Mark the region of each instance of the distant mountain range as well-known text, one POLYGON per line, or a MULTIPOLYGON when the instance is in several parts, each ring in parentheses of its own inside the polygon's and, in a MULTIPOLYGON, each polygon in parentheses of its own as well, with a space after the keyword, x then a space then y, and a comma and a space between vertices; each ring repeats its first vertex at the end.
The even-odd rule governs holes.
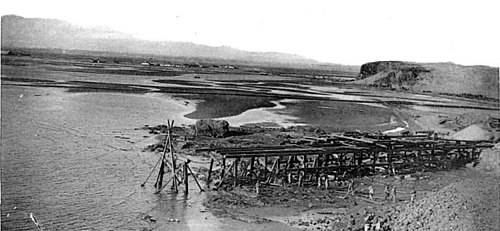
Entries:
POLYGON ((244 51, 225 46, 219 47, 215 47, 185 42, 174 42, 166 41, 162 42, 148 41, 135 38, 127 34, 115 31, 102 27, 83 27, 71 24, 67 22, 55 19, 30 18, 26 18, 14 15, 7 15, 1 17, 1 43, 2 47, 47 48, 51 48, 73 50, 83 50, 109 52, 146 54, 157 55, 222 59, 260 63, 303 64, 320 64, 320 62, 297 55, 273 52, 252 52, 244 51))

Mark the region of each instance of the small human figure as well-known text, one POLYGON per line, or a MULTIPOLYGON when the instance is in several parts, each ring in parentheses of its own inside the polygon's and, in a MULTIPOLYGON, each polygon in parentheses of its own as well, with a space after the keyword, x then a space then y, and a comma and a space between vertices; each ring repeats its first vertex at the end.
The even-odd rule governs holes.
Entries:
POLYGON ((395 164, 391 162, 390 167, 391 167, 391 171, 393 175, 396 175, 396 170, 394 165, 395 164))
POLYGON ((320 189, 321 189, 322 180, 322 176, 319 176, 317 180, 317 188, 320 189))
POLYGON ((352 181, 349 181, 349 184, 348 189, 346 194, 349 195, 347 194, 352 194, 350 195, 354 196, 354 181, 350 180, 352 181))
POLYGON ((384 193, 385 197, 384 195, 384 200, 387 201, 390 196, 389 186, 387 183, 384 188, 384 193))
POLYGON ((329 180, 328 176, 325 176, 324 185, 325 185, 325 189, 328 190, 329 186, 329 180))
POLYGON ((369 193, 369 197, 372 202, 373 200, 374 189, 373 186, 370 185, 368 189, 369 193))
POLYGON ((298 178, 298 186, 301 187, 302 185, 303 178, 303 174, 304 173, 300 172, 298 178))
POLYGON ((394 185, 391 191, 393 204, 394 203, 398 202, 397 201, 396 192, 396 186, 394 185))
POLYGON ((411 192, 410 197, 411 195, 410 199, 411 203, 414 203, 416 198, 416 191, 413 187, 413 190, 411 192))
POLYGON ((259 195, 260 193, 260 183, 258 180, 255 185, 256 190, 256 194, 259 195))

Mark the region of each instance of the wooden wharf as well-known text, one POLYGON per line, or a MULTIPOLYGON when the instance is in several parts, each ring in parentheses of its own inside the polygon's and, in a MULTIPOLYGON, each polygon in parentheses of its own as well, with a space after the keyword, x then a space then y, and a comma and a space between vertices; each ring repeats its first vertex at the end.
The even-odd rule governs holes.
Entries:
MULTIPOLYGON (((493 146, 487 141, 477 141, 455 140, 440 138, 430 131, 424 131, 415 135, 406 135, 390 136, 377 133, 370 133, 352 132, 341 134, 332 134, 316 137, 305 137, 295 142, 298 144, 274 146, 254 147, 207 148, 197 149, 196 152, 207 152, 214 157, 221 167, 218 173, 219 177, 218 187, 226 183, 240 184, 247 183, 266 183, 275 185, 294 184, 304 184, 317 182, 319 177, 328 177, 335 181, 343 181, 349 178, 379 173, 392 175, 409 173, 423 169, 438 170, 449 169, 455 164, 464 164, 477 160, 481 149, 493 146)), ((208 180, 216 174, 213 169, 213 160, 211 161, 208 180)))

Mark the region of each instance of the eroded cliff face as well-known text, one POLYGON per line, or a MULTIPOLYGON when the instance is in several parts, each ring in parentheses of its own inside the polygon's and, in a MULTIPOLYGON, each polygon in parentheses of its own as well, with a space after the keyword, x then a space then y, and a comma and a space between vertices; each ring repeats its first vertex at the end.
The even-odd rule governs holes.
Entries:
POLYGON ((482 66, 464 66, 451 63, 416 63, 397 61, 378 61, 364 64, 361 66, 357 81, 353 84, 358 84, 417 92, 424 92, 442 94, 460 95, 473 98, 486 98, 495 100, 499 100, 499 69, 494 67, 482 66))
POLYGON ((413 63, 409 63, 398 61, 380 61, 378 62, 367 63, 361 66, 360 73, 358 77, 359 79, 363 79, 374 76, 378 76, 370 81, 368 81, 369 85, 381 87, 386 87, 398 89, 408 90, 412 88, 418 81, 422 73, 427 73, 431 71, 427 69, 418 64, 413 63))

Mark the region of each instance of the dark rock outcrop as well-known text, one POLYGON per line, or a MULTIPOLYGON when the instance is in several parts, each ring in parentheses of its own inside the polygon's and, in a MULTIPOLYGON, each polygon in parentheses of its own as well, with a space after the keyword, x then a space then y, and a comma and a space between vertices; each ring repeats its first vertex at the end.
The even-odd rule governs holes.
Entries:
POLYGON ((377 62, 367 63, 361 66, 359 77, 357 78, 362 79, 379 74, 381 77, 374 81, 369 85, 380 87, 386 87, 405 90, 411 89, 417 82, 421 73, 426 73, 431 71, 419 65, 414 63, 409 63, 398 61, 381 61, 377 62))
POLYGON ((404 65, 404 62, 400 61, 380 61, 376 62, 372 62, 364 64, 361 66, 360 71, 358 78, 359 79, 363 79, 384 71, 390 71, 398 69, 400 69, 400 67, 404 65))
POLYGON ((227 121, 223 120, 201 119, 203 120, 198 120, 195 125, 196 133, 198 135, 203 135, 215 137, 225 137, 229 132, 229 124, 227 121))

